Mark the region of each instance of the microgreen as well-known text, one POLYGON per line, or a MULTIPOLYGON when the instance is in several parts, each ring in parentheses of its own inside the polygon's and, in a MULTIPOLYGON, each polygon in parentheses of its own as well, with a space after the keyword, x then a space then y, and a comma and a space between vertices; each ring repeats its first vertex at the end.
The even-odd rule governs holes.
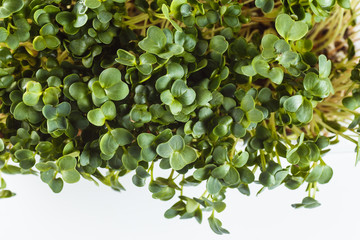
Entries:
POLYGON ((329 146, 337 142, 338 135, 356 144, 356 164, 360 159, 360 141, 344 133, 348 129, 359 135, 360 115, 357 111, 360 106, 360 65, 355 65, 356 53, 353 40, 343 41, 351 32, 349 20, 358 15, 348 0, 328 1, 290 1, 256 0, 239 3, 235 1, 201 1, 185 0, 163 1, 88 0, 78 1, 52 0, 45 1, 0 0, 0 198, 13 197, 14 193, 7 189, 3 174, 39 173, 39 178, 58 194, 69 183, 76 183, 82 178, 107 185, 118 192, 126 190, 120 182, 123 175, 131 174, 133 184, 139 187, 147 187, 155 200, 170 201, 179 197, 163 215, 168 218, 194 219, 201 223, 207 211, 212 212, 206 216, 211 229, 218 234, 229 234, 216 215, 226 208, 225 200, 227 189, 238 189, 241 194, 249 196, 255 182, 260 188, 258 195, 264 190, 284 186, 290 189, 297 189, 307 183, 307 197, 292 207, 312 208, 321 205, 314 199, 320 185, 331 181, 334 170, 328 165, 325 153, 330 152, 329 146), (198 195, 188 196, 186 190, 188 186, 201 188, 198 195), (347 128, 342 123, 350 123, 347 128))

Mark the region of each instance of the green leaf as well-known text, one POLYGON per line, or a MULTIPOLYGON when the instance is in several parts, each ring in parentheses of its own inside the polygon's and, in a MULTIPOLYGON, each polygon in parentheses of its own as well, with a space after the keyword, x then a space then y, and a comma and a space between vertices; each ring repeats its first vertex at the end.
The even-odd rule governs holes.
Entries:
POLYGON ((0 18, 6 18, 10 16, 12 14, 21 10, 24 6, 24 1, 22 0, 4 0, 2 1, 2 5, 0 8, 0 18))
POLYGON ((45 44, 46 42, 46 47, 50 49, 56 49, 61 43, 59 39, 57 37, 49 35, 50 36, 44 36, 45 44))
POLYGON ((205 180, 209 178, 211 173, 211 170, 215 168, 216 166, 212 164, 209 164, 202 168, 200 168, 194 171, 193 176, 195 180, 201 181, 205 180))
POLYGON ((138 44, 140 48, 147 52, 152 53, 156 55, 162 52, 166 45, 167 41, 167 39, 163 31, 158 27, 154 26, 150 26, 147 31, 147 36, 141 41, 138 44))
POLYGON ((303 102, 303 103, 298 109, 296 112, 296 116, 299 121, 303 123, 307 123, 311 121, 313 116, 313 107, 310 101, 305 99, 303 102))
POLYGON ((26 91, 23 96, 23 101, 26 105, 31 106, 35 106, 38 102, 42 93, 42 87, 40 83, 33 81, 29 81, 26 85, 26 91))
MULTIPOLYGON (((190 17, 191 13, 191 6, 185 2, 185 3, 181 5, 180 10, 180 12, 182 16, 183 17, 185 18, 190 17)), ((177 1, 173 1, 173 2, 184 1, 182 0, 178 0, 177 1)), ((170 8, 171 10, 171 5, 170 8)))
POLYGON ((100 108, 95 109, 91 110, 90 110, 87 115, 87 120, 88 118, 89 122, 96 126, 103 126, 105 124, 106 118, 104 114, 100 108))
POLYGON ((169 141, 169 143, 168 141, 170 147, 171 147, 173 151, 180 151, 184 150, 185 146, 185 143, 183 138, 179 135, 176 135, 172 137, 169 141))
POLYGON ((223 164, 225 165, 222 165, 212 170, 211 175, 216 178, 220 179, 224 178, 229 171, 230 167, 231 166, 227 164, 223 164))
POLYGON ((57 178, 55 179, 51 179, 48 183, 50 187, 54 193, 60 193, 63 188, 63 180, 61 178, 57 178))
POLYGON ((60 93, 61 95, 61 90, 57 87, 50 87, 46 89, 43 94, 43 101, 45 105, 57 105, 59 101, 60 93))
POLYGON ((351 8, 350 0, 337 0, 337 2, 342 8, 349 9, 351 8))
POLYGON ((155 193, 152 194, 152 197, 155 199, 159 199, 163 201, 167 201, 171 199, 175 194, 175 189, 171 187, 165 187, 163 188, 159 191, 155 193))
POLYGON ((77 162, 75 158, 75 157, 68 156, 64 156, 58 159, 58 163, 60 170, 61 171, 65 171, 75 169, 77 162))
POLYGON ((281 68, 277 67, 270 69, 270 67, 268 63, 260 58, 254 58, 252 62, 252 65, 256 72, 260 75, 264 77, 270 78, 271 81, 277 84, 281 84, 283 77, 284 74, 281 68))
POLYGON ((275 177, 267 171, 263 172, 262 172, 259 177, 259 181, 263 186, 268 187, 269 187, 275 184, 275 177))
POLYGON ((311 95, 316 96, 321 98, 325 98, 330 95, 331 92, 333 92, 333 88, 331 83, 329 79, 318 79, 316 75, 315 74, 310 72, 305 77, 304 82, 304 86, 307 92, 308 91, 311 95))
POLYGON ((332 177, 333 173, 333 172, 332 168, 326 165, 317 165, 317 166, 313 168, 313 169, 307 177, 306 180, 308 182, 318 182, 322 184, 328 183, 332 177))
POLYGON ((241 103, 241 109, 245 111, 246 112, 247 112, 254 109, 255 107, 255 102, 253 98, 250 94, 247 94, 242 98, 241 103))
POLYGON ((9 35, 9 33, 4 27, 0 27, 0 42, 5 42, 9 35))
POLYGON ((294 41, 298 40, 304 37, 308 31, 308 27, 306 23, 298 21, 294 21, 289 15, 285 14, 282 14, 278 15, 275 22, 275 26, 277 31, 284 39, 294 41))
POLYGON ((17 195, 9 190, 1 190, 0 193, 0 199, 5 198, 9 198, 14 196, 17 195))
POLYGON ((105 91, 106 94, 111 100, 118 101, 123 99, 126 98, 129 93, 129 89, 126 83, 124 83, 121 79, 121 73, 118 69, 114 68, 108 68, 101 72, 100 76, 99 77, 99 82, 101 86, 105 91))
POLYGON ((58 30, 52 23, 49 23, 45 24, 45 25, 41 27, 40 32, 39 30, 40 35, 44 36, 49 35, 56 35, 58 31, 58 30))
POLYGON ((303 103, 303 97, 300 95, 296 95, 287 99, 284 103, 284 109, 289 112, 296 112, 300 107, 303 103))
POLYGON ((167 5, 166 4, 162 4, 162 7, 161 8, 163 13, 166 18, 172 25, 177 31, 182 32, 182 28, 173 20, 170 17, 169 9, 167 5))
POLYGON ((119 146, 124 146, 130 144, 134 139, 133 135, 127 130, 123 128, 116 128, 103 135, 100 139, 100 149, 103 154, 111 156, 115 154, 116 151, 119 146))
MULTIPOLYGON (((59 104, 56 107, 56 115, 60 117, 64 117, 69 115, 71 111, 71 107, 70 103, 66 102, 63 102, 59 104)), ((49 105, 44 105, 47 106, 49 105)))
POLYGON ((213 155, 212 153, 214 161, 219 164, 223 164, 228 160, 228 156, 227 149, 225 147, 221 146, 217 146, 214 148, 213 155))
POLYGON ((116 116, 116 108, 115 104, 111 101, 108 101, 104 103, 100 108, 106 119, 107 120, 113 120, 116 116))
POLYGON ((139 146, 144 149, 145 148, 149 147, 154 141, 156 138, 153 134, 147 133, 142 133, 138 135, 137 140, 139 146))
POLYGON ((282 69, 278 67, 275 67, 273 68, 269 71, 268 76, 272 82, 273 82, 277 84, 281 84, 283 80, 284 74, 283 70, 282 69))
POLYGON ((72 169, 70 170, 62 171, 61 173, 64 181, 68 183, 75 183, 79 181, 80 179, 80 175, 78 171, 74 169, 72 169))
POLYGON ((326 78, 330 75, 331 71, 331 61, 327 59, 325 55, 321 54, 319 57, 319 77, 322 78, 326 78))
POLYGON ((266 103, 271 101, 272 97, 272 91, 268 88, 263 88, 259 91, 258 98, 261 103, 266 103))
POLYGON ((208 218, 208 220, 210 227, 216 234, 220 235, 225 234, 229 234, 229 231, 223 228, 222 229, 222 224, 220 220, 216 218, 212 215, 208 218))
POLYGON ((85 6, 89 7, 87 8, 95 9, 101 6, 101 2, 98 0, 85 0, 84 2, 85 6))
POLYGON ((223 179, 224 179, 225 183, 229 185, 229 186, 233 186, 239 183, 240 183, 240 177, 239 173, 235 168, 231 166, 229 170, 223 179))
POLYGON ((132 121, 136 123, 145 123, 150 122, 152 117, 151 113, 147 111, 147 105, 143 105, 137 104, 131 109, 130 113, 130 117, 131 121, 132 121))
POLYGON ((5 148, 5 147, 4 143, 2 139, 0 139, 0 152, 2 152, 5 148))
POLYGON ((17 104, 14 110, 14 118, 21 121, 27 120, 31 123, 35 124, 41 121, 42 120, 42 116, 32 108, 33 107, 28 106, 22 102, 18 103, 20 104, 17 104))
POLYGON ((207 181, 206 186, 207 191, 211 194, 214 195, 220 192, 221 188, 222 188, 222 184, 221 183, 218 179, 211 176, 210 176, 207 181))
POLYGON ((115 59, 115 61, 121 64, 128 66, 135 66, 136 64, 136 57, 132 54, 129 52, 122 49, 120 49, 117 52, 117 56, 119 57, 115 59))
POLYGON ((33 41, 33 46, 36 51, 44 51, 42 50, 46 49, 47 45, 45 38, 42 36, 36 36, 33 41))
POLYGON ((211 37, 209 48, 212 50, 221 54, 224 54, 227 49, 229 45, 224 36, 220 35, 217 35, 212 38, 211 37))
POLYGON ((170 5, 170 11, 173 15, 174 13, 175 18, 180 18, 181 15, 186 17, 187 16, 185 13, 185 16, 184 15, 184 9, 180 14, 180 8, 183 9, 183 5, 183 4, 187 5, 187 0, 173 0, 170 5))
POLYGON ((143 187, 146 183, 145 179, 140 177, 136 174, 134 176, 133 174, 132 180, 133 184, 138 187, 143 187))
POLYGON ((358 108, 359 106, 359 104, 355 97, 346 97, 342 99, 342 104, 347 108, 351 110, 354 110, 358 108))
POLYGON ((255 3, 256 7, 260 8, 266 13, 268 13, 272 11, 274 7, 274 0, 255 0, 255 3))
POLYGON ((173 151, 168 142, 164 143, 162 143, 157 146, 156 150, 157 154, 164 158, 170 158, 171 154, 172 156, 173 151))
POLYGON ((185 146, 184 150, 180 151, 174 151, 171 156, 170 159, 170 163, 171 167, 175 170, 180 170, 186 166, 187 165, 193 162, 197 159, 197 155, 194 149, 188 146, 185 146))
POLYGON ((233 163, 236 168, 240 168, 244 166, 247 162, 249 158, 249 153, 245 151, 240 154, 235 155, 233 159, 233 163))
POLYGON ((140 166, 139 165, 136 169, 136 175, 137 175, 142 178, 146 178, 151 176, 150 175, 146 170, 144 167, 140 166))
POLYGON ((261 122, 264 118, 262 111, 261 111, 257 109, 253 109, 249 111, 246 114, 247 117, 250 122, 261 122))
POLYGON ((314 199, 310 197, 305 197, 302 201, 302 203, 298 204, 292 204, 291 206, 295 208, 305 207, 306 208, 313 208, 317 207, 321 205, 319 202, 314 199))
POLYGON ((250 196, 250 190, 247 184, 240 184, 240 186, 238 188, 239 192, 240 192, 245 195, 248 196, 250 196))
POLYGON ((35 158, 34 154, 31 150, 25 149, 19 149, 21 150, 17 150, 14 155, 16 156, 14 157, 20 161, 20 167, 24 169, 29 169, 35 165, 35 158))
POLYGON ((298 163, 299 163, 300 159, 300 157, 297 152, 296 152, 298 148, 293 148, 295 149, 288 150, 286 154, 286 158, 288 162, 294 165, 298 163))
POLYGON ((226 206, 227 205, 223 202, 217 201, 213 203, 213 208, 214 206, 215 211, 219 213, 225 210, 226 206))

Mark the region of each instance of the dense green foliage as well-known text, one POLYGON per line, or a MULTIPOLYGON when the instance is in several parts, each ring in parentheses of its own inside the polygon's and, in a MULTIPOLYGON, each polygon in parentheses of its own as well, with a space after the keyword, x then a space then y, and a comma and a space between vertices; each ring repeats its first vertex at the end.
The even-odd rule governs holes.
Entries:
MULTIPOLYGON (((56 193, 60 192, 66 183, 77 183, 81 177, 95 182, 99 181, 118 191, 125 190, 118 178, 131 173, 134 185, 141 187, 146 185, 154 198, 165 201, 178 198, 173 206, 165 212, 165 217, 195 218, 198 222, 202 221, 203 211, 210 211, 209 225, 216 234, 228 233, 214 213, 224 211, 226 190, 238 189, 241 194, 250 195, 250 184, 255 183, 261 186, 260 192, 283 185, 292 190, 306 184, 309 195, 293 207, 313 208, 320 205, 314 198, 319 185, 330 181, 333 171, 323 158, 330 144, 336 143, 338 135, 344 136, 344 128, 321 112, 317 106, 338 93, 331 82, 347 70, 335 65, 314 37, 307 38, 318 24, 326 22, 333 12, 349 13, 350 4, 349 0, 327 1, 288 1, 258 0, 241 3, 229 0, 214 1, 180 0, 137 0, 133 1, 119 0, 2 0, 0 6, 0 93, 1 105, 0 174, 37 174, 56 193), (198 186, 206 188, 197 196, 185 196, 186 187, 198 186), (167 177, 157 177, 158 172, 167 172, 167 177), (325 134, 326 129, 333 134, 325 134)), ((360 116, 355 110, 360 106, 360 90, 355 88, 360 82, 359 65, 352 73, 354 93, 344 99, 340 111, 356 115, 349 128, 358 128, 360 116)), ((5 185, 4 175, 0 175, 0 199, 14 195, 5 185)), ((349 47, 348 60, 354 59, 354 49, 349 47)))

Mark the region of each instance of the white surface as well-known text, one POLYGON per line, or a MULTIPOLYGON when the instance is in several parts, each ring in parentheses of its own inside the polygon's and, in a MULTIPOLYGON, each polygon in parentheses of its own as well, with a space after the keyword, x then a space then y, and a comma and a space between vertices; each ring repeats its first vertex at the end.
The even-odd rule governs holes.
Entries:
POLYGON ((305 239, 310 240, 337 239, 360 240, 360 166, 354 167, 355 157, 354 144, 344 141, 334 149, 331 154, 324 157, 325 162, 334 168, 334 177, 327 185, 320 185, 320 190, 317 194, 317 199, 322 203, 321 207, 314 209, 293 209, 290 205, 296 202, 300 202, 306 195, 303 188, 292 191, 282 186, 274 190, 265 192, 256 197, 255 194, 259 186, 251 184, 252 196, 247 198, 236 190, 229 190, 226 198, 227 208, 223 213, 215 215, 223 221, 223 226, 229 230, 232 234, 219 236, 212 233, 207 222, 208 213, 204 214, 203 224, 199 225, 194 219, 183 220, 175 219, 168 220, 163 217, 164 211, 170 207, 177 199, 166 202, 152 199, 150 193, 147 189, 134 187, 127 176, 122 182, 128 191, 119 193, 103 186, 97 187, 92 183, 84 180, 72 185, 66 184, 60 194, 53 194, 48 186, 35 176, 13 176, 5 175, 9 188, 17 193, 15 197, 8 199, 0 200, 0 240, 62 240, 85 239, 89 240, 106 239, 122 239, 126 240, 151 239, 161 240, 194 239, 244 239, 249 240, 272 239, 281 240, 289 239, 296 240, 305 239))

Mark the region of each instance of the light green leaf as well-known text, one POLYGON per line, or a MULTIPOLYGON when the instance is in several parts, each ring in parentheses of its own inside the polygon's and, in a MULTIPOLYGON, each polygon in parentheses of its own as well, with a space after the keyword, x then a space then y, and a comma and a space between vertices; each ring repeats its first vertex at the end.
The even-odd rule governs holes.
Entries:
POLYGON ((121 79, 121 73, 118 69, 114 68, 108 68, 101 72, 100 76, 99 77, 99 82, 101 86, 104 90, 106 94, 111 100, 118 101, 123 99, 126 98, 129 93, 129 89, 126 83, 124 83, 121 79))
POLYGON ((89 122, 96 126, 103 126, 105 124, 106 118, 104 114, 100 108, 95 109, 91 110, 90 110, 87 115, 87 120, 88 118, 89 122))
POLYGON ((220 192, 221 188, 222 188, 222 184, 221 183, 218 179, 211 176, 210 176, 207 181, 206 186, 207 191, 211 194, 214 195, 220 192))
POLYGON ((229 171, 230 167, 230 165, 226 164, 219 166, 212 170, 211 175, 216 178, 220 179, 224 178, 229 171))
POLYGON ((180 151, 184 150, 185 146, 185 143, 183 138, 179 135, 177 135, 173 136, 169 141, 169 144, 173 151, 180 151))
POLYGON ((299 121, 303 123, 307 123, 311 121, 313 116, 313 107, 310 101, 305 99, 304 99, 303 103, 298 109, 296 112, 296 116, 299 121))
POLYGON ((240 168, 244 166, 248 160, 249 156, 249 153, 245 151, 240 154, 235 155, 233 159, 233 163, 236 168, 240 168))
POLYGON ((255 0, 255 3, 256 7, 261 8, 263 12, 268 13, 272 11, 274 7, 274 0, 255 0))
POLYGON ((68 170, 75 169, 77 162, 75 158, 75 157, 68 156, 64 156, 58 159, 58 163, 60 170, 60 171, 64 171, 68 170))
POLYGON ((136 64, 136 57, 131 53, 122 49, 119 49, 117 52, 117 56, 119 57, 115 59, 115 61, 121 64, 128 66, 135 66, 136 64))
POLYGON ((64 181, 68 183, 75 183, 79 181, 80 179, 80 174, 77 170, 73 169, 70 170, 62 171, 61 172, 62 176, 64 181))
POLYGON ((101 6, 101 1, 97 0, 85 0, 84 2, 85 6, 86 6, 92 9, 95 9, 101 6))
POLYGON ((184 150, 180 151, 174 151, 171 156, 170 159, 170 163, 171 167, 175 170, 180 170, 186 166, 187 165, 195 161, 197 157, 197 155, 194 149, 188 146, 185 146, 184 150))
POLYGON ((278 15, 275 22, 275 26, 277 31, 284 39, 294 41, 298 40, 304 37, 308 31, 308 27, 306 23, 298 21, 294 21, 289 15, 285 14, 282 14, 278 15))
POLYGON ((231 166, 229 169, 229 170, 223 179, 224 179, 225 183, 229 185, 229 186, 233 186, 239 183, 240 183, 240 177, 239 173, 235 168, 231 166))
POLYGON ((24 1, 22 0, 4 0, 2 1, 2 5, 0 8, 0 18, 6 18, 10 16, 12 14, 19 11, 23 8, 24 4, 24 1))
POLYGON ((342 8, 349 9, 351 8, 350 0, 337 0, 337 2, 342 8))
POLYGON ((162 143, 157 146, 156 150, 157 154, 164 158, 170 158, 170 157, 173 152, 172 148, 171 148, 169 143, 167 141, 166 143, 162 143))
POLYGON ((47 46, 46 40, 45 40, 43 36, 36 36, 33 41, 33 46, 36 51, 43 51, 47 46))
POLYGON ((166 37, 164 33, 160 28, 155 26, 152 26, 148 28, 147 33, 147 37, 143 39, 143 40, 138 43, 139 47, 145 51, 151 53, 156 54, 156 55, 162 52, 166 45, 167 41, 166 37))
POLYGON ((212 38, 211 37, 209 48, 212 50, 221 54, 224 54, 227 49, 229 45, 224 36, 220 35, 217 35, 212 38))
POLYGON ((222 224, 220 220, 216 218, 212 215, 208 218, 208 220, 210 227, 216 234, 220 235, 225 234, 229 234, 229 231, 223 228, 222 229, 222 224))
POLYGON ((327 59, 325 55, 321 54, 319 57, 319 77, 322 78, 326 78, 330 75, 331 71, 331 61, 327 59))
POLYGON ((284 103, 284 107, 286 111, 291 112, 296 112, 300 107, 303 103, 303 97, 300 95, 296 95, 287 99, 284 103))

